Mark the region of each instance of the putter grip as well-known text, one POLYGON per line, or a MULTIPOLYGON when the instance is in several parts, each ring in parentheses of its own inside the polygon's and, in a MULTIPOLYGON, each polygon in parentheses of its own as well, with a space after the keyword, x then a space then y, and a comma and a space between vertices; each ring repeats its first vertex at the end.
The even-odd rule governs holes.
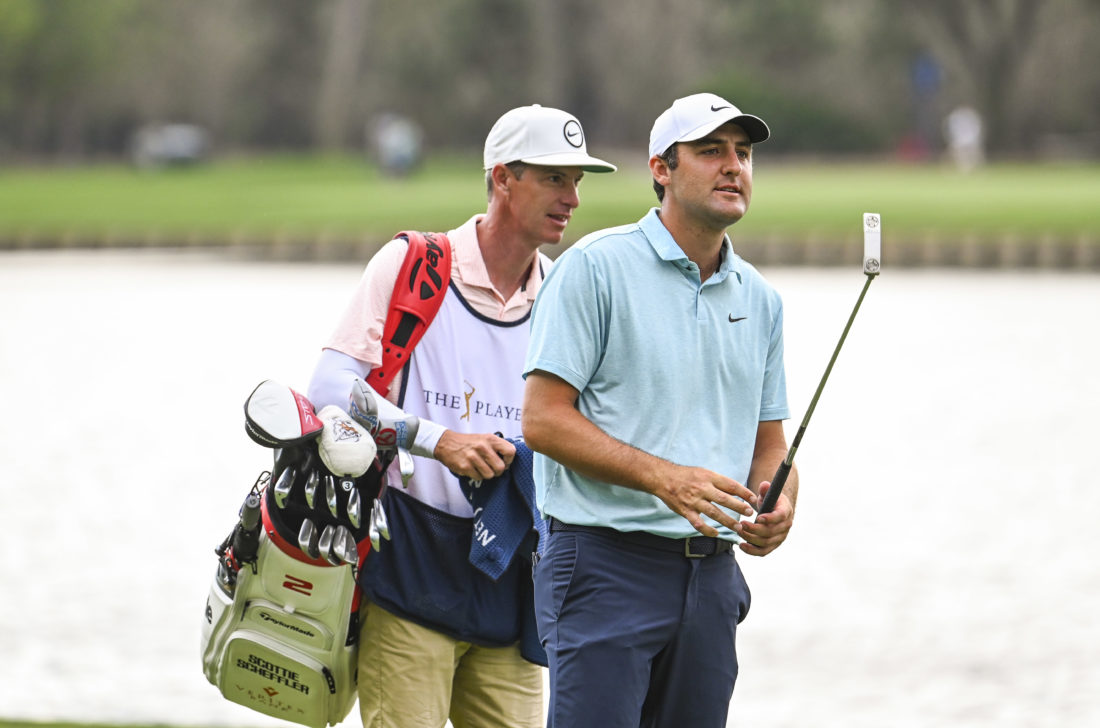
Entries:
POLYGON ((791 469, 791 465, 784 461, 779 466, 772 480, 763 502, 758 512, 761 514, 768 513, 773 511, 784 486, 786 480, 791 469))

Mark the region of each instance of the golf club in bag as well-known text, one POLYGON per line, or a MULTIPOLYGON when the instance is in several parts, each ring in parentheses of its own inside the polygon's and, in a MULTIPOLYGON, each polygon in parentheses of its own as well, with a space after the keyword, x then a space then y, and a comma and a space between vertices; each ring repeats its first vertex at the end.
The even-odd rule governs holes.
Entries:
POLYGON ((810 404, 785 458, 778 467, 763 501, 758 511, 759 515, 773 511, 781 494, 793 463, 794 458, 825 385, 848 333, 863 301, 870 284, 879 273, 881 266, 881 216, 876 213, 863 213, 864 246, 863 269, 866 276, 866 281, 842 333, 810 404))
MULTIPOLYGON (((272 469, 261 474, 248 494, 232 532, 217 550, 218 566, 206 603, 201 643, 204 674, 226 699, 271 716, 317 728, 342 722, 355 702, 359 591, 356 582, 361 562, 370 549, 370 525, 374 501, 382 488, 386 468, 396 454, 396 447, 379 450, 373 434, 338 407, 328 406, 318 413, 304 396, 268 379, 256 388, 245 403, 246 431, 254 441, 273 450, 272 469)), ((415 435, 418 420, 411 418, 402 424, 415 435)))

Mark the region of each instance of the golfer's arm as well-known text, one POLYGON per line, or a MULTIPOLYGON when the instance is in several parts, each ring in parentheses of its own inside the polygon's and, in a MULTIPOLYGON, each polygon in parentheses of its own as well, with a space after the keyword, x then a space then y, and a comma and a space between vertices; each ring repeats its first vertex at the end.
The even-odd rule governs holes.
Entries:
POLYGON ((559 377, 540 371, 533 371, 526 378, 522 420, 524 439, 530 448, 549 457, 581 475, 600 481, 654 493, 668 480, 667 472, 676 465, 646 453, 609 436, 576 409, 578 391, 559 377))
MULTIPOLYGON (((783 422, 779 420, 763 421, 758 424, 758 430, 747 485, 758 496, 760 483, 764 481, 771 482, 776 470, 786 457, 788 449, 783 428, 783 422)), ((798 487, 798 471, 793 465, 784 485, 782 493, 789 498, 793 509, 797 499, 798 487)))

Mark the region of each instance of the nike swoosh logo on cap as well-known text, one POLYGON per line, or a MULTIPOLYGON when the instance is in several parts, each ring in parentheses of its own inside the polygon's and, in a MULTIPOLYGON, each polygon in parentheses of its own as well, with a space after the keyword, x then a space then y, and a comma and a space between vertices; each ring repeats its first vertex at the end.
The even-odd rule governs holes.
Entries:
POLYGON ((712 112, 716 112, 724 109, 733 108, 730 106, 717 106, 711 105, 710 109, 712 112))
POLYGON ((729 314, 729 322, 733 323, 734 322, 738 322, 746 319, 747 317, 744 316, 735 318, 731 315, 733 314, 729 314))
POLYGON ((573 131, 571 132, 567 131, 566 134, 567 137, 573 137, 580 133, 579 131, 573 131))

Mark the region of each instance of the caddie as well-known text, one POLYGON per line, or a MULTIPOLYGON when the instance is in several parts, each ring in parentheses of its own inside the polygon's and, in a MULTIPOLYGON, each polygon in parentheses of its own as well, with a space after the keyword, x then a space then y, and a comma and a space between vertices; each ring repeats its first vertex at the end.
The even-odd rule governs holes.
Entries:
MULTIPOLYGON (((586 172, 614 172, 615 166, 588 154, 584 130, 574 115, 534 104, 509 110, 493 125, 483 146, 488 209, 437 239, 451 248, 450 284, 440 306, 398 377, 390 384, 387 399, 421 420, 413 447, 414 473, 405 488, 394 471, 380 501, 387 515, 390 538, 367 557, 361 580, 364 595, 358 677, 360 707, 365 728, 441 728, 449 718, 455 728, 482 726, 537 727, 543 723, 542 674, 538 665, 523 658, 518 643, 532 588, 529 562, 519 559, 494 582, 468 562, 475 515, 455 475, 481 480, 501 475, 511 463, 516 448, 504 438, 520 436, 521 371, 529 337, 530 311, 551 263, 538 247, 559 244, 579 200, 579 185, 586 172)), ((307 392, 318 409, 330 403, 346 407, 356 379, 367 381, 383 363, 383 332, 409 243, 395 238, 370 260, 352 299, 322 353, 307 392)))

